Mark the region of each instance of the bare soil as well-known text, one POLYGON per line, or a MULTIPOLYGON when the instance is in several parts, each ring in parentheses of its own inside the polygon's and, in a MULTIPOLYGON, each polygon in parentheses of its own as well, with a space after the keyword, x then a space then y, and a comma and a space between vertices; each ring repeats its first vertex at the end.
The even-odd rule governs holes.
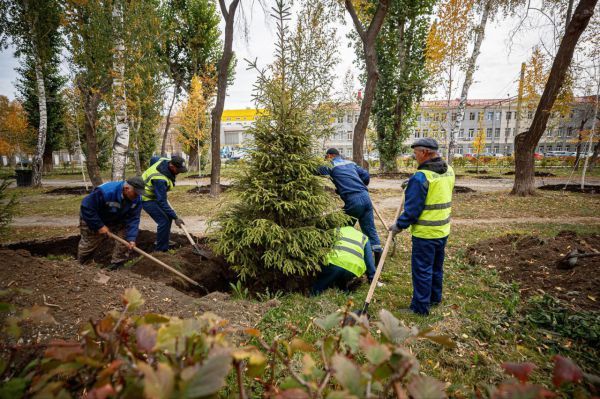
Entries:
POLYGON ((555 184, 551 185, 544 185, 537 188, 541 190, 558 191, 563 191, 563 190, 576 193, 596 194, 600 194, 600 185, 585 185, 582 191, 580 184, 569 184, 565 186, 564 184, 555 184))
MULTIPOLYGON (((195 187, 187 191, 188 193, 193 194, 210 194, 210 185, 200 185, 202 186, 195 187)), ((232 186, 228 185, 222 184, 220 185, 221 189, 221 192, 224 192, 228 190, 232 186)))
POLYGON ((600 251, 600 235, 596 234, 578 236, 574 231, 563 231, 553 238, 545 238, 529 235, 512 234, 497 238, 482 241, 467 248, 467 257, 473 263, 496 269, 499 273, 502 280, 508 282, 515 282, 519 284, 521 294, 525 297, 547 293, 567 303, 574 309, 600 311, 600 257, 579 258, 576 266, 570 270, 561 270, 557 268, 558 262, 571 251, 576 249, 580 252, 589 252, 600 251))
POLYGON ((70 187, 67 186, 63 187, 59 187, 45 192, 45 194, 52 195, 85 195, 89 194, 92 190, 91 188, 87 188, 87 189, 83 186, 72 186, 70 187))
MULTIPOLYGON (((556 177, 557 175, 550 172, 547 172, 535 171, 534 174, 537 177, 556 177)), ((509 171, 505 173, 504 174, 504 175, 509 176, 515 175, 515 171, 509 171)))
POLYGON ((463 186, 456 186, 455 184, 454 189, 454 193, 473 193, 477 191, 469 187, 463 186))

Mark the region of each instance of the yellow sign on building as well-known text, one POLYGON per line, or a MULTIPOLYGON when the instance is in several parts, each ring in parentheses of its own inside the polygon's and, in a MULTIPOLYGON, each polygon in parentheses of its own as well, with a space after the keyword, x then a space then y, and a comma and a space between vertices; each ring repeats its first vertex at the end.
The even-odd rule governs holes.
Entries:
POLYGON ((256 109, 231 109, 227 110, 224 110, 222 116, 222 122, 249 121, 254 121, 259 113, 263 113, 265 111, 261 109, 258 110, 256 109))

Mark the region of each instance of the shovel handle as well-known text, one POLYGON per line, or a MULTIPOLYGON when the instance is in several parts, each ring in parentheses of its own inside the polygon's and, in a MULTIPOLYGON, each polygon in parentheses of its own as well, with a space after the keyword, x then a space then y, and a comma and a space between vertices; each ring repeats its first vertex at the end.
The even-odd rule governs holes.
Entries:
MULTIPOLYGON (((372 281, 367 295, 365 301, 363 309, 366 313, 366 309, 367 310, 375 290, 379 278, 383 268, 383 266, 393 239, 394 233, 390 231, 388 235, 384 249, 378 265, 377 266, 376 272, 372 281)), ((403 195, 395 215, 394 220, 397 220, 399 216, 404 203, 404 190, 403 195)))
MULTIPOLYGON (((178 271, 160 260, 149 254, 137 247, 131 248, 136 252, 145 257, 151 260, 166 269, 182 278, 192 284, 196 286, 200 286, 201 285, 184 274, 178 271)), ((128 246, 129 244, 127 241, 109 231, 108 236, 113 239, 124 245, 128 246)))
POLYGON ((184 224, 183 223, 180 227, 184 232, 187 238, 191 244, 192 246, 196 247, 196 244, 188 231, 184 224))
POLYGON ((383 218, 377 207, 376 207, 374 203, 373 204, 373 208, 375 213, 384 226, 385 229, 387 229, 389 225, 383 218))

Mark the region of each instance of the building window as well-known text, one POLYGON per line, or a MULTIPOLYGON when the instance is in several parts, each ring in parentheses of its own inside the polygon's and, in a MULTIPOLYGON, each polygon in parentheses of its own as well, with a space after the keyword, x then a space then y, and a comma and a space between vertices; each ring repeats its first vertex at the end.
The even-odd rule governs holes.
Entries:
POLYGON ((428 133, 428 129, 423 129, 422 133, 422 137, 427 137, 428 133))
POLYGON ((491 139, 492 137, 492 128, 487 128, 486 133, 486 137, 487 139, 491 139))
POLYGON ((501 119, 501 111, 497 112, 495 114, 495 119, 496 121, 500 121, 501 119))
POLYGON ((546 132, 546 136, 549 137, 553 136, 552 135, 552 130, 550 129, 549 128, 546 132))
POLYGON ((352 116, 351 114, 347 114, 347 123, 352 123, 352 116))
POLYGON ((506 120, 511 120, 512 118, 512 112, 508 111, 506 113, 506 120))
POLYGON ((499 147, 500 146, 494 146, 493 151, 494 153, 498 153, 500 152, 499 147))
POLYGON ((415 138, 420 138, 420 130, 415 130, 414 135, 415 138))
POLYGON ((459 131, 458 136, 458 138, 464 138, 464 129, 461 128, 459 131))
POLYGON ((528 119, 532 119, 533 117, 533 111, 528 111, 527 117, 528 119))
POLYGON ((454 112, 454 114, 453 112, 451 116, 452 120, 452 121, 456 121, 457 119, 457 113, 454 112))
POLYGON ((351 131, 347 131, 346 139, 352 141, 353 139, 353 132, 351 131))
POLYGON ((564 128, 560 127, 562 128, 559 128, 559 134, 558 132, 559 137, 562 137, 560 138, 564 137, 565 132, 564 128))
POLYGON ((475 120, 475 112, 470 112, 469 115, 469 120, 475 120))
POLYGON ((463 150, 462 146, 458 146, 456 149, 456 153, 461 154, 463 154, 463 150))
POLYGON ((500 128, 495 128, 494 137, 499 138, 500 138, 500 128))
POLYGON ((337 120, 339 124, 343 123, 344 118, 342 117, 344 116, 338 116, 337 120))
POLYGON ((487 112, 486 116, 486 120, 488 121, 492 121, 493 120, 494 112, 487 112))
POLYGON ((469 129, 468 132, 468 139, 473 139, 474 137, 474 129, 469 129))
POLYGON ((354 122, 357 123, 359 118, 359 116, 357 113, 354 117, 354 122))
POLYGON ((562 151, 562 144, 558 144, 556 147, 556 151, 562 151))
POLYGON ((572 137, 574 129, 572 128, 574 127, 570 127, 568 128, 567 129, 567 137, 572 137))
POLYGON ((509 137, 510 135, 510 130, 512 129, 508 128, 505 128, 505 137, 509 137))

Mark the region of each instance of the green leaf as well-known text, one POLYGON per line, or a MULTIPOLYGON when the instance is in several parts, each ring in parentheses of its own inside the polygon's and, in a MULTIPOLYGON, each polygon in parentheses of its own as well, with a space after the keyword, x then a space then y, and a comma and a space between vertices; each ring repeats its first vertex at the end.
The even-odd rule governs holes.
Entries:
POLYGON ((315 324, 322 329, 327 331, 339 325, 343 317, 342 313, 338 312, 337 312, 330 314, 324 318, 316 318, 314 321, 315 324))
POLYGON ((370 363, 377 366, 387 361, 391 357, 391 353, 389 349, 385 345, 381 344, 376 344, 378 345, 373 345, 367 348, 364 352, 367 359, 370 363))
POLYGON ((267 360, 263 353, 257 350, 252 351, 248 359, 247 366, 246 375, 251 378, 257 377, 262 375, 265 369, 267 364, 267 360))
POLYGON ((219 351, 219 352, 207 358, 198 370, 189 380, 185 382, 182 391, 182 397, 188 399, 203 397, 217 393, 225 384, 225 379, 231 368, 231 356, 229 352, 225 351, 219 351))
POLYGON ((292 354, 298 352, 313 352, 316 350, 314 346, 299 338, 295 337, 290 343, 290 348, 292 352, 292 354))
POLYGON ((169 322, 170 318, 159 314, 153 313, 146 313, 140 321, 143 321, 143 323, 148 324, 163 324, 169 322))
POLYGON ((350 348, 352 353, 356 353, 358 351, 359 343, 359 338, 361 329, 357 326, 346 326, 342 328, 341 333, 342 342, 350 348))
POLYGON ((24 378, 14 378, 9 380, 0 386, 0 399, 10 399, 19 398, 23 397, 28 384, 28 380, 24 378))
POLYGON ((440 399, 447 398, 445 391, 445 384, 432 377, 421 375, 416 375, 411 380, 407 387, 410 396, 414 399, 440 399))
POLYGON ((406 327, 400 325, 400 321, 396 318, 388 310, 382 309, 379 314, 380 320, 376 324, 388 341, 398 344, 403 342, 407 338, 411 335, 411 331, 406 327))
POLYGON ((147 399, 166 399, 170 398, 174 388, 175 376, 173 371, 170 366, 164 363, 158 363, 156 372, 151 366, 144 362, 138 362, 137 365, 139 369, 144 375, 144 394, 147 399))
POLYGON ((433 335, 429 332, 424 332, 419 334, 420 337, 425 338, 429 340, 437 343, 441 345, 445 346, 449 348, 454 348, 456 347, 456 343, 448 336, 444 335, 433 335))
POLYGON ((333 374, 336 379, 340 384, 343 387, 351 393, 357 396, 362 397, 365 390, 365 386, 360 369, 354 362, 344 356, 336 353, 332 358, 333 374))
POLYGON ((145 302, 140 293, 135 287, 130 287, 132 288, 127 288, 122 296, 123 302, 126 305, 128 305, 128 311, 134 311, 145 302))

